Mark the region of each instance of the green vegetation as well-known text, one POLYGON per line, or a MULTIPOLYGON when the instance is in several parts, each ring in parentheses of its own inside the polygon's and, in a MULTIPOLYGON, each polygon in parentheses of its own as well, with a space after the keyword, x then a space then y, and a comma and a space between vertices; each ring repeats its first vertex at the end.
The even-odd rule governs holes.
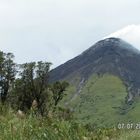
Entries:
POLYGON ((80 75, 75 73, 75 76, 67 77, 67 80, 71 82, 71 87, 67 82, 63 81, 60 82, 58 81, 52 84, 48 84, 49 71, 51 63, 39 61, 40 62, 35 62, 27 63, 19 65, 14 62, 14 55, 10 53, 6 53, 0 52, 0 140, 110 140, 121 140, 138 139, 140 138, 139 131, 133 127, 131 131, 124 128, 118 131, 117 125, 120 123, 138 123, 140 114, 139 111, 140 107, 140 103, 138 98, 133 104, 125 104, 125 98, 127 93, 122 81, 118 77, 111 75, 107 74, 103 75, 94 75, 89 78, 85 83, 81 81, 80 75))
POLYGON ((20 115, 22 114, 15 114, 13 111, 13 110, 3 106, 0 106, 1 111, 0 120, 0 140, 12 140, 10 139, 17 140, 89 140, 92 138, 97 139, 95 138, 102 137, 112 137, 119 133, 114 130, 115 134, 112 135, 111 133, 112 131, 105 132, 104 135, 100 135, 98 134, 102 132, 93 132, 89 131, 84 127, 81 125, 76 123, 72 120, 67 121, 63 119, 57 119, 59 118, 55 115, 57 114, 52 114, 46 118, 47 117, 35 116, 34 117, 33 112, 30 112, 27 116, 27 113, 24 117, 20 115))
POLYGON ((39 116, 34 116, 32 111, 31 110, 29 114, 27 114, 23 117, 16 113, 11 109, 8 107, 0 106, 0 113, 1 111, 0 118, 0 140, 139 140, 140 138, 140 131, 138 130, 128 130, 106 129, 97 129, 91 130, 88 128, 72 120, 67 121, 63 119, 58 119, 58 117, 57 116, 53 114, 47 117, 47 118, 39 116))
POLYGON ((27 113, 32 107, 33 103, 36 110, 36 114, 38 114, 42 116, 47 116, 49 111, 55 109, 58 103, 62 100, 64 96, 64 92, 69 85, 67 82, 61 82, 57 81, 56 83, 49 85, 48 80, 49 72, 51 63, 39 61, 40 62, 33 62, 22 64, 18 64, 14 63, 14 55, 11 53, 5 53, 0 51, 0 103, 3 105, 7 104, 11 106, 14 110, 18 110, 23 111, 27 113))
MULTIPOLYGON (((71 119, 71 112, 67 109, 60 108, 56 105, 62 100, 65 95, 64 93, 66 89, 69 85, 68 83, 64 81, 60 82, 58 81, 50 85, 48 82, 48 76, 50 68, 51 63, 39 61, 40 62, 34 62, 22 64, 18 65, 19 64, 14 63, 14 55, 11 53, 6 53, 0 52, 0 115, 0 131, 1 135, 0 138, 5 140, 6 139, 20 139, 20 137, 25 136, 25 139, 42 139, 42 135, 38 136, 40 130, 39 128, 41 127, 42 132, 46 130, 46 123, 51 120, 46 119, 49 117, 50 113, 58 117, 52 122, 58 121, 52 130, 51 127, 48 127, 48 131, 52 131, 59 126, 59 119, 71 119), (21 118, 25 121, 18 120, 15 114, 16 114, 21 118), (16 130, 14 138, 13 135, 14 131, 16 130), (19 135, 17 134, 20 129, 19 135), (28 136, 26 137, 26 132, 28 136), (34 128, 35 125, 35 130, 34 128), (45 121, 44 120, 45 117, 45 121), (58 122, 58 126, 57 125, 58 122)), ((70 126, 64 123, 62 127, 66 125, 67 128, 70 126)), ((45 136, 48 137, 44 133, 45 136)), ((52 140, 51 136, 49 136, 52 140)))
POLYGON ((89 123, 93 122, 93 125, 98 126, 112 126, 116 124, 120 121, 121 117, 118 111, 119 111, 119 107, 121 107, 123 102, 125 101, 125 98, 127 94, 123 85, 120 79, 114 76, 110 75, 103 75, 103 77, 99 78, 96 76, 91 77, 88 81, 83 90, 81 94, 77 100, 79 100, 78 106, 76 108, 76 115, 75 113, 76 118, 82 120, 82 122, 89 123), (111 113, 111 118, 110 116, 111 113))
POLYGON ((94 75, 90 77, 83 87, 81 92, 79 96, 77 96, 74 100, 70 100, 74 95, 76 92, 76 88, 74 88, 74 86, 69 87, 69 90, 66 92, 68 93, 70 98, 68 98, 68 96, 63 99, 63 104, 67 102, 68 102, 68 106, 73 110, 73 114, 76 121, 85 125, 90 125, 90 127, 97 128, 99 127, 102 128, 104 127, 107 128, 117 127, 118 123, 130 123, 130 122, 134 123, 138 123, 140 114, 139 109, 140 111, 140 105, 139 98, 132 104, 130 105, 125 103, 125 99, 127 95, 126 88, 121 80, 117 77, 112 75, 106 74, 102 76, 94 75))

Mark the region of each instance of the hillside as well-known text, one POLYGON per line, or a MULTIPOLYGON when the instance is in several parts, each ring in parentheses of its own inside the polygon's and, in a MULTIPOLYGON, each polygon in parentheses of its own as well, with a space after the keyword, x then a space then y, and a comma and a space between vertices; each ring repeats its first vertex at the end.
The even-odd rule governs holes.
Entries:
POLYGON ((67 80, 72 83, 73 83, 74 78, 75 76, 79 78, 79 83, 83 81, 82 80, 86 81, 92 74, 96 73, 100 75, 100 74, 109 73, 117 76, 123 81, 125 85, 128 89, 129 94, 128 95, 128 101, 131 101, 134 96, 139 95, 140 75, 139 76, 140 67, 140 52, 131 45, 122 40, 118 38, 110 38, 108 39, 102 40, 98 42, 80 55, 71 60, 70 60, 62 65, 51 71, 50 76, 50 80, 51 82, 59 80, 67 80))
POLYGON ((86 124, 94 124, 94 126, 112 126, 116 125, 120 122, 135 122, 139 121, 138 116, 140 116, 139 109, 139 93, 140 77, 139 73, 140 69, 140 52, 131 45, 124 41, 118 38, 107 38, 109 39, 102 40, 98 42, 80 55, 62 65, 51 71, 50 75, 50 81, 53 82, 59 80, 65 80, 71 83, 71 85, 67 91, 67 95, 60 105, 66 106, 71 108, 74 112, 75 119, 86 124), (113 116, 110 118, 110 114, 113 116))
POLYGON ((73 110, 74 116, 77 121, 84 124, 89 124, 95 127, 105 127, 103 126, 110 127, 116 126, 120 123, 128 123, 132 122, 135 123, 139 122, 139 118, 140 114, 139 112, 140 106, 139 108, 140 103, 140 99, 138 97, 133 104, 126 104, 125 100, 127 96, 127 93, 125 85, 124 85, 122 80, 117 77, 113 75, 107 74, 104 75, 98 78, 98 75, 95 75, 91 76, 83 87, 82 90, 79 95, 75 96, 76 91, 74 87, 70 87, 67 91, 67 97, 62 101, 61 106, 65 105, 67 107, 71 107, 71 110, 73 110))

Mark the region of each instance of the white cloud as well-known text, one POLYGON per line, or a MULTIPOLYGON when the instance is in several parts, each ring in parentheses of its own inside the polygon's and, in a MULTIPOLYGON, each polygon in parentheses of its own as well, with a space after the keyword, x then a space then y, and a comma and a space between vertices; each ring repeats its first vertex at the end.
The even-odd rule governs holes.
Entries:
POLYGON ((113 33, 112 33, 106 37, 104 38, 113 37, 117 37, 122 39, 128 42, 129 43, 130 43, 136 48, 140 50, 140 25, 139 25, 131 24, 133 25, 129 25, 113 33))
POLYGON ((140 11, 139 4, 140 6, 140 0, 119 0, 115 1, 109 0, 0 0, 0 49, 4 51, 10 51, 14 53, 16 57, 16 62, 21 63, 32 61, 43 60, 49 61, 53 63, 55 67, 74 57, 92 45, 97 41, 114 30, 119 29, 123 26, 133 23, 139 23, 140 21, 139 15, 140 11))

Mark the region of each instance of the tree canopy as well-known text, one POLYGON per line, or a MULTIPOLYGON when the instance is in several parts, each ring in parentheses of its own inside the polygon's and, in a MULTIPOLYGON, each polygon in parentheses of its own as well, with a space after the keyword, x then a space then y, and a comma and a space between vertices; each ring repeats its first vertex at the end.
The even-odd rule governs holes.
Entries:
POLYGON ((7 101, 12 107, 25 111, 25 112, 31 109, 33 104, 36 103, 36 109, 38 113, 42 115, 47 114, 52 106, 57 106, 60 101, 61 101, 65 94, 65 91, 69 84, 66 82, 60 82, 58 81, 50 85, 48 81, 51 63, 47 62, 40 61, 21 64, 20 65, 15 63, 14 60, 14 56, 12 53, 8 53, 0 52, 0 100, 3 105, 7 101))

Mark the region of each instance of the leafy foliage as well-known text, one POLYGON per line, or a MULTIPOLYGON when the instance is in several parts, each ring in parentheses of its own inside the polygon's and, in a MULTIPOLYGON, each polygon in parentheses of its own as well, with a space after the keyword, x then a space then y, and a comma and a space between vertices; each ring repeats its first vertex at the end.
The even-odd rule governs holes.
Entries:
POLYGON ((17 80, 15 84, 15 89, 14 89, 16 93, 18 93, 19 108, 22 110, 30 109, 32 104, 33 100, 36 100, 38 103, 38 108, 41 114, 43 114, 44 110, 43 106, 46 101, 46 100, 49 95, 49 93, 47 89, 47 79, 50 66, 50 63, 44 62, 39 62, 37 63, 33 62, 31 63, 27 63, 20 65, 21 70, 20 73, 20 78, 18 79, 17 80))
POLYGON ((61 82, 55 82, 51 87, 52 92, 53 94, 54 104, 56 107, 59 102, 60 101, 63 99, 64 95, 64 93, 66 89, 69 85, 68 83, 64 81, 65 82, 59 83, 61 82))
POLYGON ((12 83, 15 79, 16 71, 16 65, 13 60, 14 59, 14 55, 11 53, 6 53, 0 52, 0 93, 1 101, 4 105, 4 101, 5 102, 7 97, 10 92, 9 91, 11 87, 12 83))
POLYGON ((8 53, 0 52, 0 100, 3 105, 7 100, 7 102, 10 106, 16 110, 21 110, 27 113, 31 108, 36 110, 37 115, 47 116, 54 106, 56 107, 60 101, 64 96, 64 92, 68 86, 68 83, 64 82, 57 82, 51 85, 48 84, 49 71, 50 69, 51 64, 52 63, 39 61, 40 62, 33 62, 21 64, 19 65, 14 62, 14 56, 12 53, 8 53), (36 103, 36 105, 33 104, 36 103))
POLYGON ((47 115, 53 106, 57 106, 58 102, 64 97, 64 92, 68 86, 68 83, 64 82, 57 82, 51 85, 48 84, 49 71, 51 63, 43 62, 42 61, 35 63, 36 62, 27 63, 20 65, 19 79, 16 79, 13 90, 13 95, 15 95, 14 99, 17 105, 18 109, 22 110, 26 112, 32 107, 32 104, 34 100, 37 102, 37 109, 39 114, 43 115, 47 115), (16 101, 15 99, 16 97, 16 101))

